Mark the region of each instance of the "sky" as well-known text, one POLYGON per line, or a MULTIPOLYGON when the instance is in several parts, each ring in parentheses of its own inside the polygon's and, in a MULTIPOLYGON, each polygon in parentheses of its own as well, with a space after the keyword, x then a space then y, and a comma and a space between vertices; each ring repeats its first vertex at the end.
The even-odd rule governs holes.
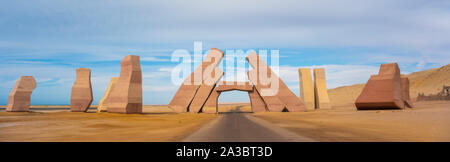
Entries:
MULTIPOLYGON (((131 54, 140 56, 143 78, 143 104, 168 104, 179 87, 171 82, 171 70, 181 62, 171 62, 171 54, 178 49, 193 51, 195 41, 202 41, 204 53, 211 48, 218 48, 222 50, 279 50, 279 75, 294 93, 299 94, 298 67, 325 68, 328 88, 367 82, 370 75, 377 74, 380 64, 397 61, 403 74, 442 66, 450 63, 450 1, 430 0, 369 0, 365 1, 333 0, 283 0, 282 2, 273 0, 218 0, 214 1, 202 0, 156 0, 152 1, 128 0, 109 1, 105 0, 17 0, 11 1, 1 0, 0 5, 0 94, 0 105, 7 105, 8 96, 18 78, 24 75, 34 76, 38 85, 32 95, 32 105, 70 105, 70 95, 77 68, 83 67, 92 69, 92 84, 95 104, 101 99, 108 85, 110 77, 119 76, 121 58, 131 54)), ((233 91, 221 95, 219 102, 249 102, 247 94, 243 92, 233 91)), ((232 74, 233 67, 224 66, 225 75, 232 74)))

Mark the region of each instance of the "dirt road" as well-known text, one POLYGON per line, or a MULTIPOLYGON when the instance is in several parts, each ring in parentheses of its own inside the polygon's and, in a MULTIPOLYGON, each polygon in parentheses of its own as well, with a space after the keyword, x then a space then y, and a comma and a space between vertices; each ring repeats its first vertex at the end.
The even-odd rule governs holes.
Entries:
POLYGON ((220 114, 218 118, 205 125, 200 129, 189 136, 182 141, 187 142, 273 142, 308 141, 313 141, 312 139, 305 137, 300 136, 294 133, 290 132, 285 129, 276 126, 268 122, 251 116, 247 113, 230 112, 220 114))

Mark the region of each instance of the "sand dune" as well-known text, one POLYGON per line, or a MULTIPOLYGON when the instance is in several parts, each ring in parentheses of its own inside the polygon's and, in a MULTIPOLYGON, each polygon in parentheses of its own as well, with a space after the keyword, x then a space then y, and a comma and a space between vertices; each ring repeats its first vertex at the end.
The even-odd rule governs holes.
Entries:
MULTIPOLYGON (((410 80, 410 95, 413 100, 417 97, 418 93, 433 94, 437 93, 441 91, 443 85, 450 85, 450 64, 447 65, 440 68, 436 68, 423 71, 416 72, 406 75, 410 80)), ((344 107, 348 107, 352 105, 361 92, 365 84, 354 84, 356 85, 344 86, 328 90, 329 95, 332 105, 337 108, 344 107)))

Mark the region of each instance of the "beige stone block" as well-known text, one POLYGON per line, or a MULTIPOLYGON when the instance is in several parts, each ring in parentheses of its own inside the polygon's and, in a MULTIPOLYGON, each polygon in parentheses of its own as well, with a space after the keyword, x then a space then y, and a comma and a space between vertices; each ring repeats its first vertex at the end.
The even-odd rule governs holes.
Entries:
POLYGON ((70 108, 71 112, 86 112, 89 108, 93 100, 92 88, 91 83, 91 70, 87 68, 78 68, 76 71, 76 79, 73 85, 71 95, 71 104, 70 108))
POLYGON ((308 110, 314 110, 315 108, 315 100, 313 80, 311 73, 311 69, 309 68, 299 68, 298 73, 299 71, 300 90, 300 94, 301 98, 307 109, 308 110))
POLYGON ((142 113, 142 75, 139 56, 132 55, 128 55, 122 60, 121 65, 121 70, 119 79, 116 85, 112 91, 109 98, 108 103, 107 111, 111 113, 135 113, 137 114, 142 113))
POLYGON ((314 69, 314 88, 315 100, 315 104, 317 109, 331 109, 331 105, 328 94, 327 90, 325 74, 325 69, 323 68, 317 68, 319 69, 314 69))
POLYGON ((15 85, 11 92, 10 93, 8 100, 8 104, 6 108, 6 111, 11 112, 25 112, 29 111, 31 99, 31 95, 33 91, 36 87, 36 82, 33 76, 22 76, 17 80, 15 85))

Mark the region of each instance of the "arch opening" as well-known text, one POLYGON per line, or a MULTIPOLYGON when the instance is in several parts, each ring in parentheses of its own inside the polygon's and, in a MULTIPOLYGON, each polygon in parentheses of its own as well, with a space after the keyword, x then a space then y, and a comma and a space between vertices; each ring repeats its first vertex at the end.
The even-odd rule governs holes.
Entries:
POLYGON ((218 113, 225 113, 232 112, 247 113, 252 112, 251 104, 250 102, 250 98, 247 91, 235 90, 231 90, 229 91, 225 91, 221 92, 218 98, 218 104, 217 109, 218 113))

